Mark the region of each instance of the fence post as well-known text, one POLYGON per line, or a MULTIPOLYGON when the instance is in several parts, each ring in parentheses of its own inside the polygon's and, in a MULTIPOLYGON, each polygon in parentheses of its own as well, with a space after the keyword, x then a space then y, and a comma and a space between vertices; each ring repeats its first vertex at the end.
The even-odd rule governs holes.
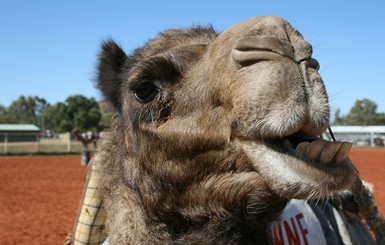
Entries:
POLYGON ((37 132, 35 136, 36 136, 36 153, 38 153, 40 148, 39 149, 40 143, 40 136, 37 132))
POLYGON ((370 146, 373 147, 375 146, 374 137, 375 137, 375 133, 374 132, 370 132, 370 146))
POLYGON ((7 149, 8 137, 8 133, 5 133, 4 138, 4 154, 7 154, 7 149))
POLYGON ((70 153, 71 151, 71 133, 69 132, 68 140, 67 145, 67 152, 70 153))

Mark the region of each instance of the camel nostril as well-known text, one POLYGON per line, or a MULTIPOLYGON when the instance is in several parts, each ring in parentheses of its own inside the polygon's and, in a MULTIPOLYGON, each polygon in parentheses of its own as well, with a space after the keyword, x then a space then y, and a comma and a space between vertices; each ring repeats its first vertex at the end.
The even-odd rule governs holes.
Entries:
POLYGON ((232 51, 232 56, 234 61, 238 64, 242 66, 246 66, 260 61, 269 60, 282 60, 287 58, 292 59, 294 58, 294 51, 292 46, 289 42, 285 40, 281 40, 276 38, 263 36, 261 37, 253 35, 246 35, 239 39, 236 43, 232 51))

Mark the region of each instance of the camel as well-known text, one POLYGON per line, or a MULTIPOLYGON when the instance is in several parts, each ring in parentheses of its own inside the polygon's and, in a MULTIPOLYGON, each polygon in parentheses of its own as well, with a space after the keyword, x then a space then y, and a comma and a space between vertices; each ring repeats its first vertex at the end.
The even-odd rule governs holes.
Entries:
POLYGON ((106 224, 109 244, 273 244, 271 227, 278 222, 286 206, 291 200, 296 199, 329 205, 322 201, 335 200, 337 194, 350 188, 357 177, 353 164, 347 157, 352 143, 339 141, 331 142, 318 137, 329 127, 329 106, 327 93, 319 72, 319 63, 312 56, 312 46, 283 18, 267 16, 253 18, 235 25, 222 33, 217 33, 210 27, 197 26, 186 29, 173 29, 163 32, 129 55, 111 39, 103 43, 98 62, 97 86, 115 108, 117 113, 98 145, 92 164, 100 179, 99 187, 106 214, 106 224))

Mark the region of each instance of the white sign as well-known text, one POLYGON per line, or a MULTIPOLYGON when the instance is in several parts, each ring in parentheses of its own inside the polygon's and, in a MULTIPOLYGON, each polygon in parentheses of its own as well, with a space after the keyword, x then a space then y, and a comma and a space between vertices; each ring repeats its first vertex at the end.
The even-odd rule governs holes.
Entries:
POLYGON ((271 231, 274 245, 326 245, 327 243, 320 224, 316 216, 309 205, 304 201, 302 200, 292 199, 286 207, 281 217, 281 221, 277 223, 271 227, 271 231))

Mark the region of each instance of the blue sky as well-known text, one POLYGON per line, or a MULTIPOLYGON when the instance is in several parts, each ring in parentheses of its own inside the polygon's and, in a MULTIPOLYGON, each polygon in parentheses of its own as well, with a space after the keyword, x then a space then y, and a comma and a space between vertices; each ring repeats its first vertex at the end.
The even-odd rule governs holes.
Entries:
POLYGON ((313 46, 314 56, 321 64, 320 72, 324 80, 329 94, 332 111, 340 107, 343 115, 347 113, 357 99, 367 98, 373 100, 378 106, 378 112, 385 112, 385 0, 362 1, 354 0, 328 0, 320 1, 284 0, 216 1, 200 0, 188 1, 116 1, 82 0, 52 1, 32 0, 0 1, 0 105, 8 106, 21 95, 42 97, 52 104, 65 100, 68 96, 78 94, 101 99, 101 95, 92 84, 95 68, 96 57, 102 40, 113 37, 128 53, 166 28, 187 27, 196 24, 212 24, 216 30, 221 31, 234 24, 255 16, 268 15, 284 16, 313 46))

